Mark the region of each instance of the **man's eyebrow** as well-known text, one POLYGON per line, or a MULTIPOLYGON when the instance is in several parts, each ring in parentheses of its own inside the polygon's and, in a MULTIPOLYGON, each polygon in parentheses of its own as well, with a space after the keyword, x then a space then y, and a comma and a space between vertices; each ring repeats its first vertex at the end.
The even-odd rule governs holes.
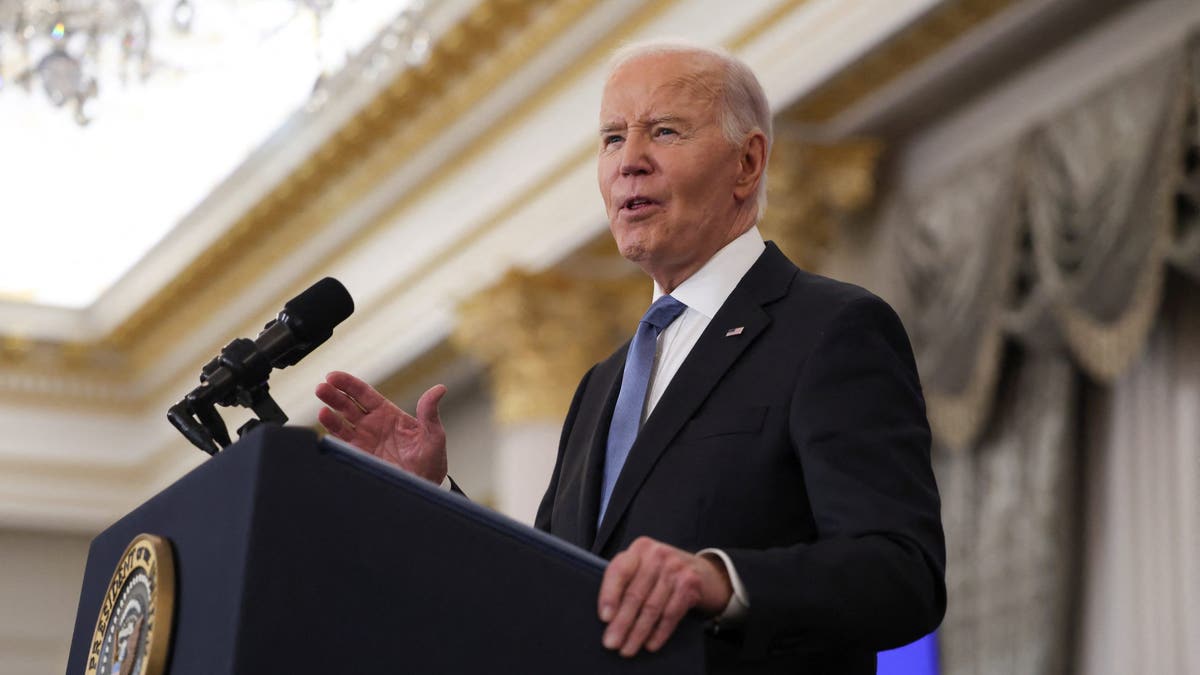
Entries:
POLYGON ((685 120, 677 115, 669 114, 664 114, 648 118, 645 122, 645 126, 653 126, 666 123, 678 125, 682 125, 685 124, 685 120))
MULTIPOLYGON (((678 115, 670 114, 663 114, 643 119, 635 123, 635 126, 641 126, 650 127, 662 124, 670 124, 680 126, 687 126, 686 120, 678 115)), ((602 135, 618 131, 622 131, 626 129, 628 125, 623 122, 611 122, 601 125, 599 132, 602 135)))

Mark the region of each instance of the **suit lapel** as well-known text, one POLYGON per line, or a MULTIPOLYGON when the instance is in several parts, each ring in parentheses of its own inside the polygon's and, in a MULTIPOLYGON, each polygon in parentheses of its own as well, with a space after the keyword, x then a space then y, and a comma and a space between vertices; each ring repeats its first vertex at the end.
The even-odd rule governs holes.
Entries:
MULTIPOLYGON (((730 295, 704 332, 672 380, 635 440, 611 496, 604 520, 600 525, 591 549, 595 554, 603 550, 619 521, 655 464, 670 442, 701 405, 726 372, 769 324, 771 318, 761 305, 783 295, 796 269, 771 243, 730 295), (740 327, 742 332, 729 336, 725 333, 740 327)), ((600 477, 592 474, 586 484, 595 486, 597 502, 600 477)), ((613 393, 607 409, 605 419, 610 421, 615 398, 613 393)), ((592 452, 603 456, 604 444, 594 445, 592 452)), ((593 521, 598 511, 598 503, 593 503, 593 521)), ((601 458, 596 473, 603 473, 603 463, 601 458)), ((607 424, 601 435, 607 436, 607 424)))
POLYGON ((596 385, 606 391, 602 408, 598 414, 598 422, 587 444, 583 478, 580 487, 580 498, 577 508, 576 538, 571 540, 581 547, 587 548, 596 536, 598 512, 608 431, 619 392, 623 373, 623 366, 629 343, 622 347, 595 373, 596 385))

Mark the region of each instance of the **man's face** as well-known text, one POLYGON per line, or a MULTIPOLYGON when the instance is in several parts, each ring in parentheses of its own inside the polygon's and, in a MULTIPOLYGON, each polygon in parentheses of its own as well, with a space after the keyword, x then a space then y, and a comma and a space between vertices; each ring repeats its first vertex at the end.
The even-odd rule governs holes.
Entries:
POLYGON ((734 197, 739 171, 739 149, 726 139, 717 119, 721 81, 718 70, 700 58, 686 54, 664 54, 640 57, 622 65, 607 81, 601 105, 598 178, 612 233, 623 256, 639 265, 669 292, 701 266, 718 250, 748 226, 738 218, 741 199, 734 197))

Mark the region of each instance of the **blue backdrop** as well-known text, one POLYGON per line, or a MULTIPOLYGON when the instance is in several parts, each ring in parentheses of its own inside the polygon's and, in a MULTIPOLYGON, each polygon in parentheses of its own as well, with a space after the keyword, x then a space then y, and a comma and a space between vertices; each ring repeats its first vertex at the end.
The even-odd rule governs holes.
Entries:
POLYGON ((936 633, 932 633, 917 641, 897 649, 878 653, 877 675, 939 675, 937 652, 936 633))

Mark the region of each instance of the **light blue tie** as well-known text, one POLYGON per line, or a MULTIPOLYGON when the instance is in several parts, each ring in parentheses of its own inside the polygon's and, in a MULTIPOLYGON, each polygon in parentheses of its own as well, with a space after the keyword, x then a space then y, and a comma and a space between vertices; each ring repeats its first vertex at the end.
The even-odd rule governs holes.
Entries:
POLYGON ((614 487, 640 428, 648 387, 657 349, 657 339, 661 332, 686 309, 685 305, 669 295, 663 295, 651 305, 641 320, 627 353, 622 382, 608 434, 598 524, 602 521, 614 487))

